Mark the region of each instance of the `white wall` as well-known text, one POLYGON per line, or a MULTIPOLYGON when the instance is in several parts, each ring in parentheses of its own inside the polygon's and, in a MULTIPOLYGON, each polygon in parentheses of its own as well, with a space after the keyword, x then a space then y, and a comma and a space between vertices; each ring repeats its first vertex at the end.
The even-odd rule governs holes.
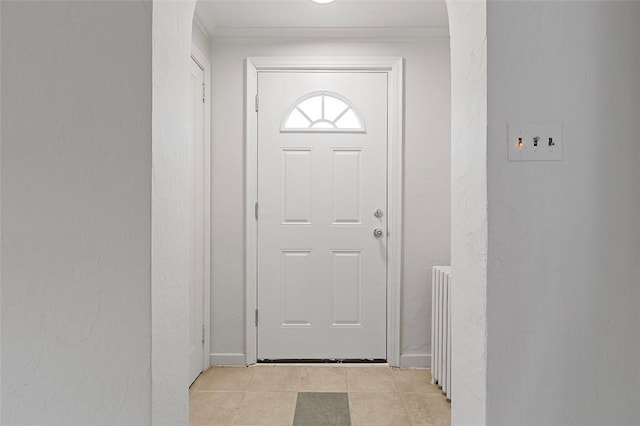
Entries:
POLYGON ((406 366, 428 366, 430 347, 430 268, 437 264, 450 264, 450 77, 448 40, 434 40, 406 43, 291 40, 287 41, 224 40, 212 42, 213 136, 212 233, 216 239, 212 248, 212 350, 214 363, 244 363, 244 237, 243 230, 244 182, 243 99, 244 87, 243 60, 251 56, 401 56, 405 58, 405 193, 404 276, 402 286, 402 364, 406 366))
POLYGON ((153 4, 153 71, 152 80, 153 90, 152 123, 153 152, 152 211, 152 286, 151 290, 152 310, 152 425, 184 425, 188 423, 188 342, 189 212, 190 169, 192 153, 189 113, 190 94, 187 77, 191 59, 192 39, 192 26, 195 1, 190 0, 172 1, 156 0, 153 4))
POLYGON ((487 361, 486 344, 487 335, 486 304, 487 278, 487 170, 486 166, 487 146, 487 78, 486 5, 484 1, 468 1, 448 0, 448 5, 451 39, 452 95, 452 140, 451 144, 452 202, 452 271, 453 275, 452 296, 452 399, 452 425, 480 425, 486 423, 486 365, 487 361))
POLYGON ((640 3, 636 2, 490 2, 488 9, 489 83, 489 227, 488 348, 487 423, 493 425, 640 425, 640 308, 640 264, 639 259, 640 235, 640 151, 637 144, 640 131, 640 3), (506 124, 510 122, 561 122, 564 127, 564 158, 562 162, 512 163, 506 162, 506 124))
POLYGON ((150 2, 2 2, 1 34, 2 68, 1 130, 2 278, 2 424, 90 425, 151 424, 151 250, 151 38, 152 10, 150 2))

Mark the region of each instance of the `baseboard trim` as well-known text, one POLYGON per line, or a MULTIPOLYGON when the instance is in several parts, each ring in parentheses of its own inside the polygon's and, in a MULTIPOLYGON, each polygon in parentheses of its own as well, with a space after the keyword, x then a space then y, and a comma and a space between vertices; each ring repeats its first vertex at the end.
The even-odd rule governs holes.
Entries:
POLYGON ((431 365, 431 354, 404 354, 400 356, 400 368, 429 368, 431 365))
POLYGON ((213 366, 246 366, 246 358, 245 354, 241 353, 210 353, 210 364, 213 366))
MULTIPOLYGON (((210 364, 213 366, 246 366, 246 358, 245 354, 239 353, 210 353, 210 364)), ((400 368, 429 368, 431 365, 431 354, 404 354, 400 356, 400 368)))

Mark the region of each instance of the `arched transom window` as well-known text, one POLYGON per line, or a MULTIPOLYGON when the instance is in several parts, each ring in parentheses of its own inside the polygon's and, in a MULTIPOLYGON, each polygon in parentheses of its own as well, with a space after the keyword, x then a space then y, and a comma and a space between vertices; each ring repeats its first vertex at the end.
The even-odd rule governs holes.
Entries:
POLYGON ((281 132, 330 132, 365 133, 365 128, 363 120, 348 100, 342 96, 331 92, 314 92, 304 96, 290 108, 282 123, 281 132))

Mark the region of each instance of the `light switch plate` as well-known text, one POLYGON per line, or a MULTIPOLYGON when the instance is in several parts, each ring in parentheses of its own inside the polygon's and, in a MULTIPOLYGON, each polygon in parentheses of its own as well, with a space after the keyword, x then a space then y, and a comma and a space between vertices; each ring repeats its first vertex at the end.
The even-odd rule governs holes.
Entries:
POLYGON ((562 160, 562 147, 563 143, 562 132, 562 125, 556 123, 536 124, 512 123, 508 125, 508 161, 558 161, 562 160))

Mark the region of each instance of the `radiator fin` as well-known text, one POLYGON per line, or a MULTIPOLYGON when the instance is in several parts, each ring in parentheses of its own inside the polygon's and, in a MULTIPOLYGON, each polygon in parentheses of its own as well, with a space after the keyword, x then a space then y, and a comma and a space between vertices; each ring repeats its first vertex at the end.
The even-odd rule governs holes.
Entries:
POLYGON ((431 337, 432 359, 431 372, 433 384, 438 384, 446 395, 449 400, 451 400, 451 319, 450 306, 451 266, 434 266, 432 276, 432 323, 431 337))

